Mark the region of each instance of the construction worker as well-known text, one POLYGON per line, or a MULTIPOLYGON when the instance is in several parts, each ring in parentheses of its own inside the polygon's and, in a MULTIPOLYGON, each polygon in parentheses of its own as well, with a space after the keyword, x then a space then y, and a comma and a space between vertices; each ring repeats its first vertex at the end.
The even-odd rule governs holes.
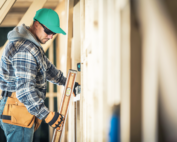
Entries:
MULTIPOLYGON (((66 34, 60 27, 60 22, 58 14, 54 10, 44 8, 37 11, 32 26, 28 27, 23 24, 22 26, 16 27, 8 33, 8 38, 9 42, 6 46, 0 61, 0 88, 2 92, 0 100, 0 126, 4 131, 6 138, 8 142, 33 142, 33 137, 34 131, 38 128, 42 120, 44 119, 46 123, 47 123, 54 128, 59 129, 63 123, 64 119, 62 115, 57 112, 52 112, 48 110, 44 103, 46 96, 46 80, 58 85, 65 85, 66 79, 63 75, 62 71, 58 70, 53 64, 52 65, 45 55, 41 44, 45 44, 48 40, 52 39, 55 34, 60 33, 66 36, 66 34)), ((77 82, 75 83, 74 92, 76 96, 75 88, 80 85, 77 82)))

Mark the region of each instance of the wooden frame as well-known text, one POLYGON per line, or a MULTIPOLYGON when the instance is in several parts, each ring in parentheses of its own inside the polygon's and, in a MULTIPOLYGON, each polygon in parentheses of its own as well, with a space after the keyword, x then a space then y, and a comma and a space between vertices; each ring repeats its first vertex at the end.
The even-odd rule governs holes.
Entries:
POLYGON ((1 4, 0 7, 0 25, 9 11, 11 7, 12 7, 16 0, 5 0, 1 3, 0 4, 1 4))

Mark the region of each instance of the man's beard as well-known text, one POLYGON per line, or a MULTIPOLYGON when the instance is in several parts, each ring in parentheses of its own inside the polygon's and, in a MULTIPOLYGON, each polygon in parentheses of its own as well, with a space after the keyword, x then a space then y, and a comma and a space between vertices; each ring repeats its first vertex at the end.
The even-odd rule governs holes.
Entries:
POLYGON ((43 43, 37 36, 37 40, 42 44, 44 44, 49 40, 49 38, 46 42, 45 40, 45 43, 43 43))

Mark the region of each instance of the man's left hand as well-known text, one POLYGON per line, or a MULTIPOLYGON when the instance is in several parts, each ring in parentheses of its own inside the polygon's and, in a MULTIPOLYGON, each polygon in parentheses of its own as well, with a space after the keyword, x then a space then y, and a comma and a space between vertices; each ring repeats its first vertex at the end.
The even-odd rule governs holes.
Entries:
POLYGON ((76 95, 77 97, 78 92, 79 92, 81 91, 77 89, 80 89, 80 84, 76 82, 75 83, 73 92, 75 97, 76 95))

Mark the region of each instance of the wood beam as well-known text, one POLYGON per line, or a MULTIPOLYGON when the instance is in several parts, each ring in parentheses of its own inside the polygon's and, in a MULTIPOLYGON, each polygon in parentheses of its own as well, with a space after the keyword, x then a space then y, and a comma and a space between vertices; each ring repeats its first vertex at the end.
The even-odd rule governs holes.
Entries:
MULTIPOLYGON (((54 84, 50 82, 49 83, 49 95, 50 93, 49 98, 49 109, 50 111, 54 111, 54 98, 53 94, 54 94, 53 90, 54 88, 54 84)), ((53 42, 50 46, 49 51, 49 59, 52 64, 53 64, 53 55, 54 51, 53 53, 54 47, 53 42)), ((49 129, 49 141, 52 141, 53 133, 53 128, 49 126, 48 125, 49 129)))
MULTIPOLYGON (((74 0, 68 0, 66 4, 67 7, 66 12, 67 19, 66 24, 66 34, 67 32, 66 39, 67 39, 66 42, 66 48, 65 46, 67 53, 66 67, 66 71, 68 74, 68 70, 71 69, 71 46, 73 30, 73 12, 74 0)), ((69 115, 68 113, 68 118, 65 125, 65 132, 63 136, 65 137, 62 140, 62 142, 69 140, 67 141, 73 141, 75 139, 73 134, 75 133, 70 133, 74 131, 74 129, 73 131, 74 127, 73 123, 72 125, 70 120, 74 119, 74 113, 73 115, 74 111, 74 105, 73 100, 71 100, 72 102, 70 108, 69 115), (67 132, 72 131, 69 133, 67 132)))
POLYGON ((4 4, 6 1, 7 0, 1 0, 0 3, 0 10, 4 4))
POLYGON ((20 0, 20 2, 18 1, 17 0, 13 6, 13 8, 20 8, 24 7, 22 8, 27 7, 25 8, 31 7, 29 6, 33 3, 32 2, 26 1, 21 2, 20 0))
MULTIPOLYGON (((72 69, 77 70, 77 63, 81 62, 81 47, 80 30, 80 2, 79 2, 74 6, 73 11, 73 36, 71 52, 72 65, 72 69)), ((74 119, 70 121, 70 124, 75 124, 74 127, 74 137, 75 141, 80 142, 80 135, 81 137, 80 128, 80 101, 76 101, 74 107, 75 105, 74 119)), ((79 72, 78 71, 76 81, 80 83, 81 85, 81 73, 79 72)), ((71 133, 72 129, 70 132, 69 130, 69 134, 71 133)), ((75 96, 74 100, 76 98, 75 96)), ((78 94, 77 97, 79 96, 78 94)))
MULTIPOLYGON (((13 6, 13 8, 27 8, 31 6, 29 5, 31 5, 33 1, 29 1, 23 0, 21 1, 17 0, 13 6)), ((58 0, 48 1, 50 0, 46 1, 46 2, 43 7, 46 8, 55 8, 60 2, 58 0)))
MULTIPOLYGON (((62 35, 63 34, 58 34, 56 41, 56 62, 57 60, 56 64, 57 68, 61 70, 62 71, 64 76, 68 75, 66 73, 66 36, 62 35)), ((66 24, 67 26, 66 19, 66 1, 62 1, 57 7, 55 10, 59 12, 56 12, 59 14, 60 20, 60 25, 65 32, 66 30, 66 24)), ((58 84, 57 89, 57 100, 58 108, 61 106, 59 105, 61 102, 63 91, 62 93, 63 88, 64 87, 60 85, 60 87, 58 84)))
POLYGON ((4 0, 0 2, 0 25, 9 11, 11 7, 12 7, 16 0, 5 0, 7 1, 4 0))
POLYGON ((19 23, 22 18, 24 14, 22 13, 9 13, 9 15, 8 13, 6 17, 0 26, 1 27, 14 27, 19 23))
POLYGON ((142 95, 143 93, 143 116, 142 114, 143 122, 143 137, 142 142, 168 141, 177 141, 177 134, 176 136, 177 128, 177 109, 176 105, 177 95, 177 51, 177 37, 172 17, 168 15, 166 9, 166 5, 162 5, 162 3, 157 0, 153 0, 145 1, 138 0, 138 7, 137 7, 140 19, 140 22, 143 35, 142 35, 144 43, 143 48, 143 90, 142 95))
POLYGON ((130 63, 130 7, 129 3, 128 3, 124 5, 124 6, 121 10, 121 40, 122 38, 121 45, 121 112, 120 116, 121 122, 121 129, 120 127, 121 135, 121 140, 122 142, 127 141, 125 142, 130 142, 130 92, 131 94, 130 85, 130 63))
POLYGON ((73 12, 74 0, 70 0, 68 3, 67 8, 67 24, 68 22, 67 29, 67 69, 68 71, 71 67, 71 44, 73 33, 73 12))
MULTIPOLYGON (((80 2, 79 2, 74 6, 73 13, 73 41, 71 50, 72 66, 71 65, 72 69, 77 70, 77 63, 81 62, 81 41, 80 36, 81 38, 80 31, 80 2)), ((81 83, 80 71, 79 73, 78 71, 76 81, 80 83, 81 83)))
MULTIPOLYGON (((35 1, 36 0, 17 0, 17 2, 31 2, 31 3, 35 1)), ((59 3, 59 0, 47 0, 49 2, 58 1, 59 3)), ((60 0, 61 1, 63 0, 60 0)))
MULTIPOLYGON (((85 112, 86 105, 84 101, 81 100, 86 100, 84 95, 83 92, 84 91, 81 91, 80 100, 80 127, 81 125, 80 130, 80 139, 77 141, 83 142, 81 141, 86 141, 85 138, 86 133, 85 130, 85 125, 84 125, 86 122, 86 110, 85 112)), ((81 42, 81 59, 83 63, 84 44, 85 36, 85 0, 80 0, 80 30, 81 40, 80 38, 81 42)), ((83 84, 83 80, 84 82, 83 77, 84 77, 83 73, 83 69, 81 69, 81 84, 83 84)), ((81 86, 81 90, 85 89, 84 88, 84 85, 82 85, 81 86)))

